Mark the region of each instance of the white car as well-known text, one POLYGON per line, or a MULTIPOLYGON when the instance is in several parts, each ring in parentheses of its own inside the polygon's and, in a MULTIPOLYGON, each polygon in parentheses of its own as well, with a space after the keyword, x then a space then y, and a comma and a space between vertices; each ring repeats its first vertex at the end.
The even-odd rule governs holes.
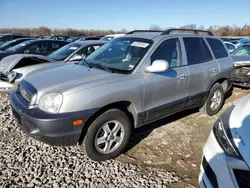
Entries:
POLYGON ((201 188, 210 188, 214 187, 221 188, 245 188, 250 187, 250 122, 250 94, 248 96, 242 99, 228 109, 216 122, 207 141, 203 150, 203 155, 201 165, 201 171, 199 177, 199 184, 201 188))
POLYGON ((126 34, 110 34, 112 35, 107 35, 101 38, 100 40, 110 41, 111 40, 118 37, 124 36, 126 34))
POLYGON ((236 49, 236 45, 232 44, 234 43, 228 42, 224 42, 224 44, 225 44, 227 48, 229 53, 230 53, 236 49))

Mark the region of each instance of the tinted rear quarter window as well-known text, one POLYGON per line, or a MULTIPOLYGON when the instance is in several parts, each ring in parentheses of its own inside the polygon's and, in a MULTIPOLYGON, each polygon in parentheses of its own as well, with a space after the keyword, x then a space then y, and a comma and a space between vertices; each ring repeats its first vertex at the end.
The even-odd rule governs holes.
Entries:
POLYGON ((216 59, 227 57, 228 55, 227 51, 221 41, 217 39, 208 38, 205 40, 207 40, 211 48, 216 59))
POLYGON ((188 63, 188 65, 192 65, 197 64, 204 63, 209 61, 212 60, 212 56, 208 47, 206 43, 203 38, 183 38, 186 51, 188 63))

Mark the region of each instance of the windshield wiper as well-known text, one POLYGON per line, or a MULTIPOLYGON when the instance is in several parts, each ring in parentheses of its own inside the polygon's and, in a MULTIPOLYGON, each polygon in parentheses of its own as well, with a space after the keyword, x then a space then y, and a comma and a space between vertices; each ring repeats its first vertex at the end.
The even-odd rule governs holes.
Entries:
POLYGON ((101 68, 103 70, 105 70, 111 73, 113 73, 113 71, 109 68, 103 65, 99 64, 92 64, 91 63, 92 67, 101 68))

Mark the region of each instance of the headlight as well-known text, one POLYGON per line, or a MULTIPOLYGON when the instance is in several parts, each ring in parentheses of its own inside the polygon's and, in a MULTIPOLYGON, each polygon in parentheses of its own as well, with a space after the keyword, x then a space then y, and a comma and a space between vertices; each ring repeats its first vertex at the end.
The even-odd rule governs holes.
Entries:
POLYGON ((45 111, 52 113, 58 113, 61 107, 63 101, 63 97, 61 93, 49 93, 51 94, 46 94, 40 98, 38 105, 39 108, 45 111))
POLYGON ((241 158, 238 152, 236 151, 231 142, 230 139, 229 139, 224 126, 223 123, 222 119, 220 118, 215 124, 213 128, 213 131, 216 138, 219 144, 224 151, 226 155, 230 156, 231 157, 237 158, 241 158))

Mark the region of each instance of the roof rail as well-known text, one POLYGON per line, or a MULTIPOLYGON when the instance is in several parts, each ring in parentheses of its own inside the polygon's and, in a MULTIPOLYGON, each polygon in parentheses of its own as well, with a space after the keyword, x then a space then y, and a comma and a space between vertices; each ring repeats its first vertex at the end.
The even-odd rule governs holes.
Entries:
POLYGON ((156 30, 134 30, 132 31, 131 31, 127 33, 126 34, 126 35, 131 34, 137 33, 150 32, 162 32, 164 31, 156 30))
POLYGON ((180 29, 177 28, 173 29, 168 29, 162 32, 162 35, 166 35, 171 33, 173 31, 190 31, 195 33, 193 34, 199 34, 199 32, 204 32, 211 36, 214 36, 212 32, 210 31, 204 30, 190 29, 180 29))

